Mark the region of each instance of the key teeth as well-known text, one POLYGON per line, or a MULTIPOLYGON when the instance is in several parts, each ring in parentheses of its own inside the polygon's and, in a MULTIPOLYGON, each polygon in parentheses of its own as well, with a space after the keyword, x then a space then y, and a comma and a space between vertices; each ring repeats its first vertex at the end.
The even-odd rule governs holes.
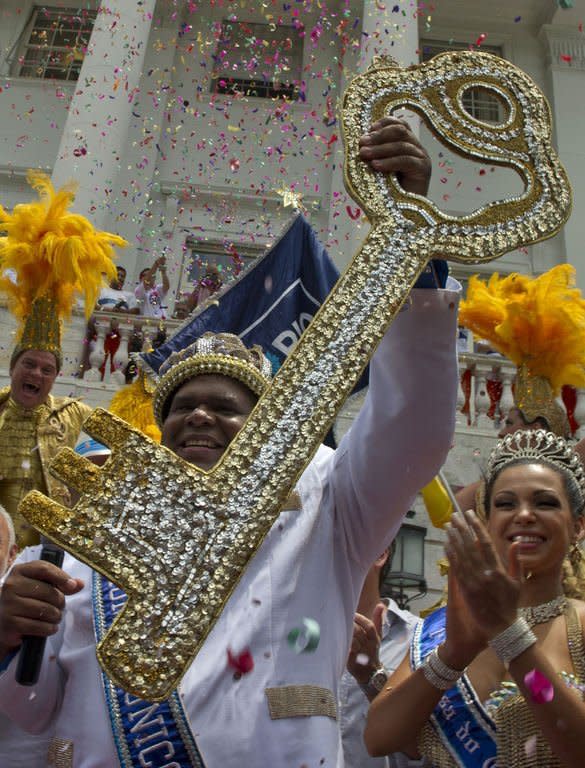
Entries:
POLYGON ((65 447, 54 457, 50 464, 50 472, 61 481, 74 488, 81 493, 89 493, 95 488, 95 484, 99 482, 99 478, 101 471, 97 466, 87 459, 82 457, 69 447, 65 447))
POLYGON ((28 522, 44 534, 46 534, 53 538, 53 533, 57 525, 71 517, 71 510, 55 501, 47 497, 39 491, 34 490, 28 493, 19 504, 18 510, 28 522), (47 521, 51 521, 51 525, 47 526, 47 521))
POLYGON ((95 439, 109 447, 113 444, 125 443, 135 431, 127 422, 104 409, 97 407, 84 423, 84 431, 95 439))

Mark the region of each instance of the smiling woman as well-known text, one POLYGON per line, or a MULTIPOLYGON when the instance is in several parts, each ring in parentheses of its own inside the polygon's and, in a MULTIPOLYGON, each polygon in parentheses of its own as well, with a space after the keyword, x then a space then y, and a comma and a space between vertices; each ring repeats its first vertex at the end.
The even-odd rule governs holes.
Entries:
POLYGON ((549 432, 529 430, 507 435, 495 448, 489 460, 484 495, 486 512, 455 514, 448 529, 446 551, 450 565, 448 605, 428 616, 416 631, 410 656, 405 658, 386 689, 372 704, 364 738, 372 755, 400 750, 427 757, 434 767, 500 765, 515 768, 530 766, 581 766, 585 739, 585 706, 582 693, 585 680, 585 610, 580 543, 584 533, 585 472, 579 458, 565 440, 549 432), (406 714, 397 725, 389 715, 398 708, 406 714))

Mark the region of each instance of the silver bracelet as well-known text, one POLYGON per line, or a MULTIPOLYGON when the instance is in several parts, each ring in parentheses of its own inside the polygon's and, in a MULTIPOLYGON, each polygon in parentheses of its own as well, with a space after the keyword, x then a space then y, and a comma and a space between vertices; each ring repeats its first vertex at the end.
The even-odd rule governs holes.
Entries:
POLYGON ((537 642, 537 638, 524 618, 520 617, 508 627, 489 641, 489 645, 504 664, 508 664, 519 656, 528 648, 537 642))
POLYGON ((430 655, 429 661, 434 671, 446 680, 450 680, 456 682, 463 674, 465 670, 454 669, 443 662, 438 652, 438 646, 435 647, 430 655))
POLYGON ((441 660, 438 653, 438 648, 436 647, 427 656, 422 666, 424 676, 431 685, 439 690, 447 690, 453 687, 463 674, 465 670, 457 670, 450 667, 441 660))

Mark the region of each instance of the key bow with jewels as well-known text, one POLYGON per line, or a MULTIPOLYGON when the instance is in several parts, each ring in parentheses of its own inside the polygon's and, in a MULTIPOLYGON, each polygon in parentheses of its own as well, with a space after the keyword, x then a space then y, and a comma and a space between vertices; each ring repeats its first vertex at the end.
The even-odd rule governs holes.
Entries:
POLYGON ((86 424, 86 431, 112 449, 111 458, 99 469, 66 448, 54 459, 52 471, 82 493, 74 508, 68 510, 36 491, 26 496, 19 510, 43 533, 120 586, 129 599, 98 648, 98 659, 115 684, 144 699, 161 700, 169 695, 200 648, 250 560, 272 526, 290 492, 430 257, 473 263, 491 260, 510 250, 555 235, 570 213, 571 195, 567 177, 552 148, 549 106, 535 84, 515 66, 490 54, 459 52, 441 55, 422 65, 405 69, 380 61, 352 81, 345 95, 342 114, 346 155, 345 174, 348 191, 371 220, 371 229, 351 263, 216 467, 208 473, 188 464, 105 411, 97 410, 86 424), (370 171, 358 158, 358 141, 374 121, 401 107, 419 112, 439 139, 459 154, 480 161, 514 168, 526 184, 523 194, 491 203, 465 216, 444 215, 429 199, 403 191, 394 177, 370 171), (504 116, 500 125, 485 124, 471 117, 463 107, 463 96, 470 87, 488 88, 501 100, 504 116))

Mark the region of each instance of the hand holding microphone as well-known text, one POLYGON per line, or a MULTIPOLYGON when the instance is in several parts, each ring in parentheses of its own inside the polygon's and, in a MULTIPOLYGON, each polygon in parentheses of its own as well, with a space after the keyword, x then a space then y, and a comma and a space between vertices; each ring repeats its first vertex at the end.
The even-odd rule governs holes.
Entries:
POLYGON ((15 565, 7 577, 0 594, 0 649, 3 659, 11 652, 19 650, 19 656, 16 675, 17 682, 23 685, 34 685, 38 679, 42 662, 46 638, 56 633, 62 619, 66 596, 74 594, 83 588, 83 581, 72 578, 59 567, 64 552, 48 540, 44 540, 40 560, 15 565))

